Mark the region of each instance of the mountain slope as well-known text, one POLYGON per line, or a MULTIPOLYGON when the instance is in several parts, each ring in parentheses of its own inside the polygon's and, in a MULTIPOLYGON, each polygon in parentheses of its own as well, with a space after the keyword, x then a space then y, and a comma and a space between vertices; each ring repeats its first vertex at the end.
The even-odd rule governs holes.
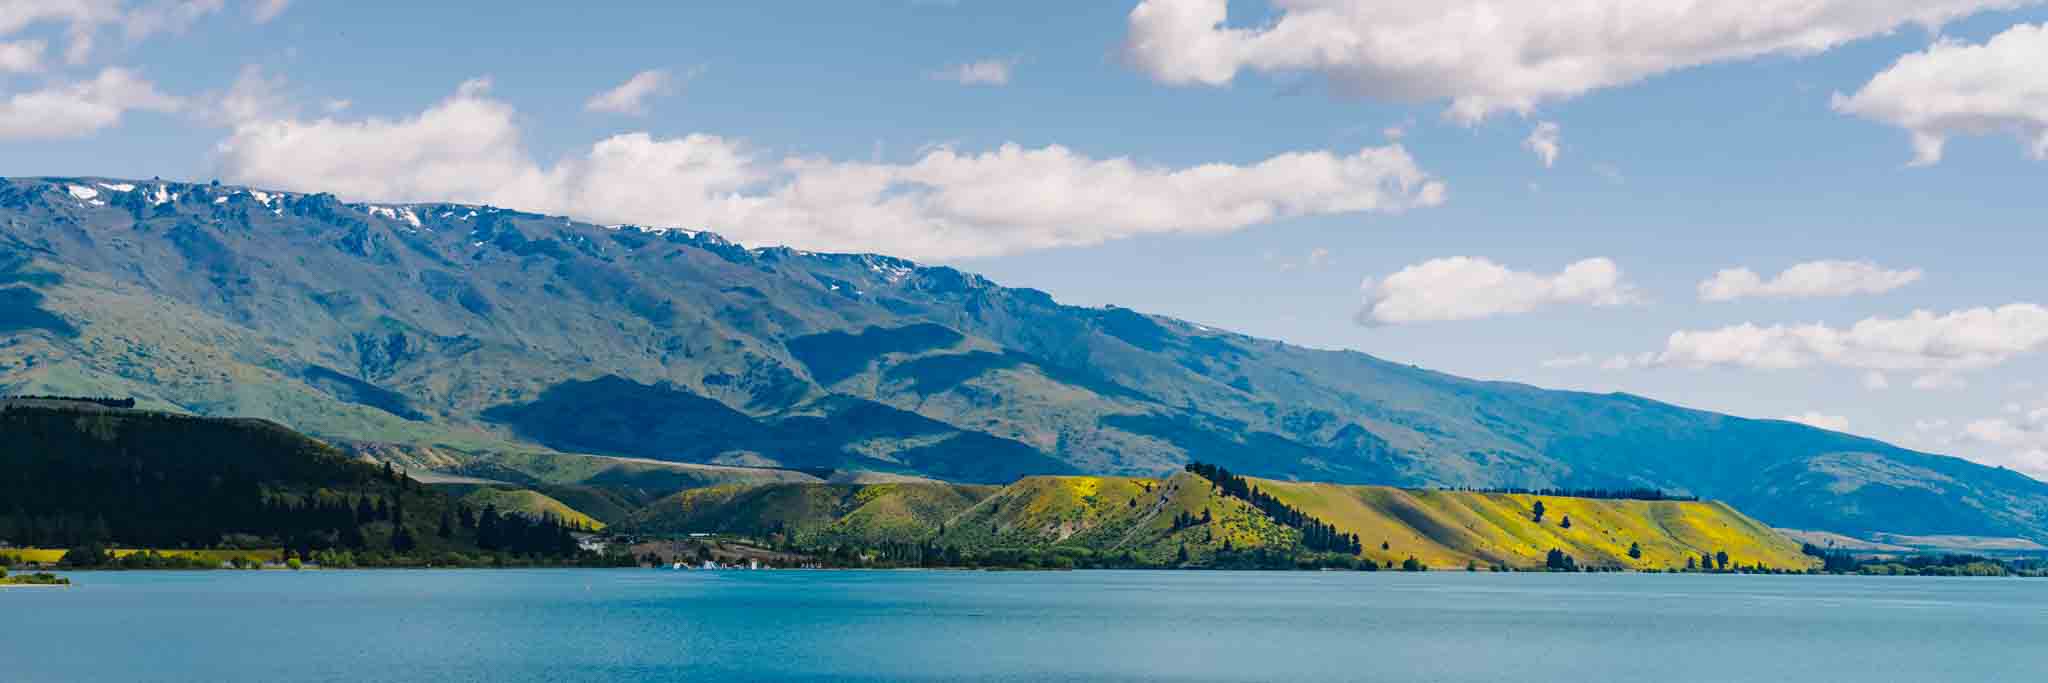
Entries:
POLYGON ((2048 484, 2006 471, 1793 424, 1726 417, 1624 395, 1594 395, 1456 378, 1355 353, 1304 349, 1123 309, 1064 307, 1041 291, 1000 287, 972 274, 880 256, 744 248, 703 232, 599 226, 484 206, 347 204, 335 198, 210 185, 80 178, 0 180, 0 391, 136 396, 156 408, 273 419, 356 450, 495 479, 571 469, 557 454, 586 453, 680 462, 887 473, 1000 484, 1030 474, 1154 475, 1195 459, 1270 478, 1399 485, 1657 488, 1724 500, 1774 525, 1860 534, 2019 536, 2048 541, 2048 484))

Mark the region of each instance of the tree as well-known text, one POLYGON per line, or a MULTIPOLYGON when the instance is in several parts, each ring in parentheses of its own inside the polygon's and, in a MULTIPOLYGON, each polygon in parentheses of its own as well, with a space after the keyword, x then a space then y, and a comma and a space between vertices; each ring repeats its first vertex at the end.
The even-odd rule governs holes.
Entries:
POLYGON ((1565 515, 1562 519, 1560 524, 1561 528, 1566 529, 1572 528, 1572 523, 1569 515, 1565 515))
POLYGON ((1630 558, 1640 560, 1642 556, 1642 552, 1638 543, 1632 542, 1628 552, 1630 558))
POLYGON ((1577 568, 1575 560, 1560 549, 1552 548, 1546 556, 1546 568, 1553 571, 1575 571, 1577 568))
POLYGON ((1384 551, 1390 550, 1390 542, 1383 540, 1383 541, 1380 547, 1384 551))
POLYGON ((391 540, 392 550, 396 553, 410 553, 416 546, 416 541, 408 528, 402 525, 394 526, 394 531, 391 540))
POLYGON ((1541 499, 1535 501, 1532 507, 1532 521, 1536 523, 1541 523, 1545 515, 1546 509, 1541 499))
POLYGON ((453 515, 449 512, 444 510, 437 533, 440 538, 449 539, 453 537, 453 515))
POLYGON ((1725 571, 1729 568, 1730 559, 1725 551, 1720 551, 1715 554, 1715 559, 1718 569, 1725 571))
POLYGON ((1697 559, 1688 555, 1686 562, 1686 571, 1694 571, 1698 569, 1697 559))
POLYGON ((1176 558, 1176 563, 1183 565, 1187 564, 1190 560, 1188 552, 1184 542, 1179 548, 1176 558))
POLYGON ((1711 571, 1715 568, 1712 554, 1702 551, 1699 560, 1700 567, 1704 570, 1711 571))
POLYGON ((1205 525, 1211 523, 1212 519, 1211 513, 1209 509, 1205 508, 1200 519, 1200 523, 1205 525))

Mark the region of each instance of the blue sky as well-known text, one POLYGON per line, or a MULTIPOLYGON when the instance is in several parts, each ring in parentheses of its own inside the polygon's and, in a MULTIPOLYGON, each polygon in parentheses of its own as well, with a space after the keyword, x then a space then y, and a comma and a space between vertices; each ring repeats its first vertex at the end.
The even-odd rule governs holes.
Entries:
POLYGON ((2048 475, 2048 336, 2042 318, 2048 90, 2046 6, 2001 0, 1668 3, 1586 0, 1556 5, 1588 14, 1561 18, 1524 3, 1461 0, 1423 6, 1377 0, 765 3, 703 8, 664 3, 507 7, 497 3, 15 1, 0 17, 0 174, 207 178, 389 201, 481 201, 607 221, 698 226, 751 242, 916 255, 1087 305, 1118 304, 1315 347, 1354 349, 1455 374, 1633 394, 1752 417, 1802 416, 1852 432, 2048 475), (1731 301, 1703 301, 1698 286, 1723 269, 1750 268, 1763 279, 1810 261, 1821 282, 1731 301), (1542 123, 1555 124, 1557 153, 1547 166, 1528 141, 1542 123), (1551 277, 1589 258, 1619 270, 1567 281, 1551 277), (595 99, 647 71, 646 96, 595 99), (1914 133, 1947 140, 1936 159, 1913 145, 1914 133))

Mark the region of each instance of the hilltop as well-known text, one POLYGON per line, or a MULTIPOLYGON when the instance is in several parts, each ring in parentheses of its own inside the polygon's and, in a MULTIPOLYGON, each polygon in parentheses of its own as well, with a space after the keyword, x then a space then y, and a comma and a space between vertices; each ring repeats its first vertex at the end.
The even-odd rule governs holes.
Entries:
POLYGON ((187 414, 262 418, 306 432, 348 451, 424 470, 531 487, 596 487, 619 499, 603 519, 688 488, 773 476, 789 482, 893 477, 1004 484, 1029 475, 1159 476, 1197 459, 1269 479, 1415 487, 1654 488, 1724 501, 1775 526, 1856 535, 2017 537, 2048 542, 2048 485, 2013 472, 1791 423, 1728 417, 1623 394, 1599 395, 1463 379, 1354 352, 1307 349, 1126 309, 1065 306, 1038 290, 1007 288, 970 273, 883 256, 745 247, 700 230, 601 225, 499 208, 450 204, 375 204, 225 185, 95 178, 0 179, 0 393, 136 396, 144 407, 187 414))

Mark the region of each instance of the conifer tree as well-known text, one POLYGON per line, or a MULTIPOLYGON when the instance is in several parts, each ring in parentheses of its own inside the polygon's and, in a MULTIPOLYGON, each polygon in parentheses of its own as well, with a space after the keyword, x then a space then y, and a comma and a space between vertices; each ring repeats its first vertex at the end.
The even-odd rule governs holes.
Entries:
POLYGON ((1544 504, 1541 500, 1536 500, 1532 507, 1532 521, 1538 523, 1542 522, 1546 512, 1544 504))

